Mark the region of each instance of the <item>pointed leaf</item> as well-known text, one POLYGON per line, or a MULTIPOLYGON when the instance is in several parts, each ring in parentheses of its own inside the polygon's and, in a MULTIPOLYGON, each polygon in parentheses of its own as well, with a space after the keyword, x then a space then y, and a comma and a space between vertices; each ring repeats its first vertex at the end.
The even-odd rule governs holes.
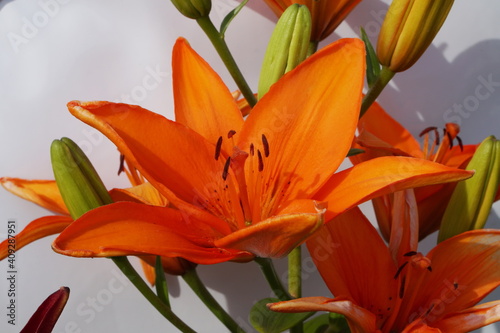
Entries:
POLYGON ((244 0, 235 8, 228 13, 224 18, 221 23, 220 30, 220 34, 223 39, 224 39, 226 30, 231 22, 246 4, 249 0, 244 0))
POLYGON ((378 58, 374 49, 364 29, 361 26, 361 38, 365 44, 366 52, 366 56, 367 66, 366 73, 368 85, 370 88, 374 84, 380 73, 380 64, 378 58))

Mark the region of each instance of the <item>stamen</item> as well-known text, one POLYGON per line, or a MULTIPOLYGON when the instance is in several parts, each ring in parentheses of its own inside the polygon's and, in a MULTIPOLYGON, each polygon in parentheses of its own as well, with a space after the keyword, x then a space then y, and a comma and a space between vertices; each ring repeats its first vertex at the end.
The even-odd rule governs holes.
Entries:
POLYGON ((223 140, 222 136, 220 136, 217 142, 215 152, 215 160, 218 160, 219 156, 220 156, 221 148, 223 140))
POLYGON ((394 279, 397 279, 400 274, 402 270, 408 263, 409 262, 406 262, 402 264, 398 269, 394 277, 394 279))
POLYGON ((124 173, 125 168, 124 166, 125 156, 122 154, 120 154, 120 158, 119 165, 118 173, 116 174, 120 175, 123 171, 124 173))
POLYGON ((425 316, 429 315, 433 309, 435 305, 435 304, 434 302, 426 312, 424 315, 425 316))
POLYGON ((463 152, 463 144, 462 139, 458 136, 456 136, 457 141, 459 145, 461 152, 463 152))
POLYGON ((421 137, 426 134, 427 134, 432 131, 435 133, 435 144, 438 145, 439 145, 440 142, 439 133, 437 129, 437 127, 433 126, 432 127, 428 127, 423 130, 419 135, 419 137, 421 137))
POLYGON ((404 295, 405 288, 406 276, 403 276, 401 283, 400 289, 399 292, 399 298, 402 299, 404 295))
POLYGON ((236 131, 234 130, 230 130, 227 135, 228 139, 231 139, 236 133, 236 131))
POLYGON ((449 149, 452 149, 453 145, 453 138, 451 134, 444 129, 444 134, 448 137, 449 143, 449 149))
POLYGON ((416 255, 418 253, 415 251, 411 251, 407 253, 403 255, 403 256, 407 257, 416 255))
POLYGON ((268 157, 270 153, 268 140, 267 139, 265 135, 263 133, 262 136, 262 140, 264 149, 264 153, 265 157, 268 157))
POLYGON ((257 150, 258 158, 258 168, 259 172, 262 172, 264 168, 263 160, 262 155, 260 151, 261 150, 257 150))
POLYGON ((222 177, 224 181, 227 179, 228 173, 229 168, 231 160, 231 157, 228 157, 224 166, 223 173, 222 172, 222 177))

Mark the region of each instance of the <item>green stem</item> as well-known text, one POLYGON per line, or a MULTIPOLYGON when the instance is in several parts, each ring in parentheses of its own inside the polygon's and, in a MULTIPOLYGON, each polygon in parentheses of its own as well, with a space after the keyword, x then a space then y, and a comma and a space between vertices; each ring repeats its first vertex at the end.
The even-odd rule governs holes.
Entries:
POLYGON ((201 300, 220 321, 232 332, 245 332, 234 320, 221 306, 210 293, 203 283, 200 279, 195 269, 187 270, 185 274, 182 276, 184 280, 201 300))
POLYGON ((288 256, 288 290, 290 294, 293 298, 297 298, 301 297, 302 282, 301 277, 301 246, 299 246, 292 250, 288 256))
POLYGON ((387 67, 382 67, 382 68, 378 77, 363 99, 360 114, 361 118, 364 114, 377 98, 396 73, 392 71, 387 67))
POLYGON ((155 283, 157 294, 160 299, 163 303, 169 307, 170 307, 169 295, 168 291, 168 287, 162 262, 161 256, 157 256, 156 258, 155 271, 155 283))
MULTIPOLYGON (((298 246, 289 253, 288 258, 288 290, 290 294, 293 298, 297 298, 301 297, 302 291, 302 286, 301 271, 302 265, 301 246, 298 246)), ((303 324, 302 322, 289 329, 291 333, 303 333, 303 324)))
POLYGON ((283 285, 276 272, 273 264, 271 260, 267 258, 255 258, 254 260, 258 263, 262 271, 272 290, 279 299, 283 301, 287 300, 291 300, 292 298, 288 293, 286 289, 283 285))
POLYGON ((159 312, 177 328, 182 332, 197 333, 180 319, 180 318, 176 316, 168 306, 162 302, 158 296, 154 293, 144 281, 130 263, 127 257, 113 257, 112 260, 124 274, 136 287, 144 296, 159 312))
POLYGON ((238 87, 250 106, 252 107, 256 104, 257 100, 249 86, 238 67, 224 39, 207 15, 196 20, 199 25, 208 37, 218 53, 238 87))

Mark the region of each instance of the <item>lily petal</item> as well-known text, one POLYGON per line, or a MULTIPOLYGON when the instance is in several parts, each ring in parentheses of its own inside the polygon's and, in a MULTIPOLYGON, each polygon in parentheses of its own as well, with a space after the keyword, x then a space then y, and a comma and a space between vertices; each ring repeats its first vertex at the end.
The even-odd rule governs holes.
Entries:
POLYGON ((126 201, 133 202, 142 203, 150 205, 163 206, 168 206, 168 201, 160 194, 156 188, 155 188, 148 182, 126 189, 112 189, 110 192, 113 202, 126 201))
POLYGON ((341 299, 332 299, 324 297, 305 297, 298 299, 269 304, 267 306, 271 311, 293 313, 298 312, 321 311, 326 311, 342 314, 346 317, 352 333, 376 333, 375 318, 374 314, 361 307, 358 306, 350 301, 341 299))
POLYGON ((450 168, 440 164, 408 157, 381 157, 358 164, 353 167, 333 175, 325 185, 315 197, 316 200, 330 202, 326 216, 327 221, 350 208, 375 197, 404 189, 462 180, 471 177, 473 173, 468 171, 450 168))
MULTIPOLYGON (((229 131, 234 130, 237 135, 243 124, 243 117, 231 93, 218 75, 189 45, 185 39, 179 38, 174 46, 172 58, 173 76, 173 89, 175 105, 175 115, 176 121, 189 127, 206 138, 210 142, 215 144, 221 135, 225 137, 229 131)), ((222 148, 230 155, 233 145, 231 140, 224 140, 222 148)))
POLYGON ((322 213, 317 213, 313 214, 307 213, 298 213, 294 214, 278 215, 267 219, 256 224, 232 233, 214 242, 215 246, 223 248, 232 248, 253 253, 259 257, 272 258, 279 258, 283 257, 300 244, 308 237, 314 233, 323 223, 322 213))
MULTIPOLYGON (((44 237, 62 232, 62 231, 74 221, 70 216, 46 216, 34 220, 30 223, 19 233, 15 237, 15 249, 16 251, 33 242, 44 237)), ((0 260, 2 260, 8 256, 9 242, 9 238, 0 243, 0 260)))
POLYGON ((370 309, 382 315, 393 309, 396 301, 396 281, 394 277, 396 270, 396 266, 387 247, 380 237, 375 229, 359 209, 356 207, 338 216, 327 224, 307 241, 307 246, 315 264, 332 294, 338 297, 354 300, 356 304, 366 309, 370 309))
POLYGON ((90 211, 74 222, 57 237, 53 244, 53 248, 56 252, 66 255, 80 257, 101 257, 150 254, 168 257, 181 257, 193 262, 201 264, 212 264, 242 257, 253 257, 249 252, 214 247, 214 240, 219 237, 218 233, 211 229, 195 218, 184 214, 180 211, 164 207, 150 206, 128 202, 121 202, 100 207, 90 211))
POLYGON ((401 124, 388 115, 380 105, 374 102, 360 120, 358 125, 358 129, 366 131, 391 147, 396 147, 407 154, 407 155, 419 158, 423 158, 423 154, 419 143, 410 132, 405 129, 401 124))
POLYGON ((401 318, 411 318, 412 313, 418 314, 422 312, 422 308, 429 309, 427 320, 432 327, 431 317, 435 322, 444 316, 473 306, 480 301, 500 284, 500 230, 492 230, 485 229, 466 232, 439 243, 426 257, 431 260, 432 271, 424 276, 419 283, 414 283, 407 286, 404 297, 410 299, 415 298, 413 303, 421 308, 408 308, 408 314, 400 314, 401 318))
POLYGON ((437 327, 443 332, 450 332, 463 333, 472 331, 493 323, 500 321, 500 301, 494 301, 488 303, 482 304, 448 316, 434 325, 433 326, 437 327))
POLYGON ((205 219, 214 228, 225 234, 231 232, 228 224, 213 216, 239 216, 243 220, 235 187, 232 183, 232 177, 227 178, 228 190, 223 193, 213 192, 224 188, 226 184, 222 177, 224 162, 220 159, 214 159, 215 146, 194 131, 182 125, 169 120, 162 116, 136 106, 106 102, 90 102, 82 103, 74 101, 67 105, 72 114, 84 122, 96 128, 108 137, 125 156, 127 160, 137 168, 143 176, 151 182, 172 204, 190 215, 205 219), (205 205, 208 210, 220 207, 219 211, 206 212, 195 205, 205 205), (221 198, 220 203, 214 202, 217 198, 221 198))
MULTIPOLYGON (((252 208, 255 214, 262 211, 262 219, 272 215, 287 198, 306 198, 315 193, 337 169, 344 159, 351 145, 358 118, 365 67, 364 63, 365 51, 362 41, 351 39, 344 39, 329 45, 307 59, 293 70, 283 76, 256 105, 246 121, 239 139, 238 146, 247 151, 252 143, 264 156, 266 149, 262 135, 267 138, 269 154, 263 158, 262 184, 277 184, 273 186, 263 186, 263 192, 249 193, 250 201, 258 203, 252 208), (287 192, 286 196, 278 198, 272 194, 283 190, 287 192)), ((247 176, 251 179, 252 173, 248 170, 247 176)))
POLYGON ((61 196, 55 181, 47 180, 28 180, 24 179, 3 177, 4 178, 0 178, 0 184, 8 191, 24 199, 34 203, 53 212, 65 215, 69 215, 69 214, 61 196))

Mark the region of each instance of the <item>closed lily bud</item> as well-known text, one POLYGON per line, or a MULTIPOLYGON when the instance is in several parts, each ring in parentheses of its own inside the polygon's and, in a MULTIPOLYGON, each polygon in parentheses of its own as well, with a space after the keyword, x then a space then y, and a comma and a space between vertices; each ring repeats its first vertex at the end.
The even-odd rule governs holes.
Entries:
POLYGON ((287 72, 291 70, 306 59, 308 50, 311 33, 311 16, 307 7, 302 5, 294 4, 287 8, 279 20, 273 32, 266 51, 261 71, 258 88, 258 95, 260 99, 269 90, 270 86, 276 82, 287 72))
POLYGON ((103 205, 111 203, 112 201, 106 189, 97 173, 91 163, 81 149, 71 140, 67 138, 63 138, 60 140, 53 140, 51 147, 51 158, 52 166, 57 185, 67 208, 73 218, 76 219, 88 211, 103 205))
POLYGON ((174 5, 179 11, 180 13, 189 18, 193 19, 197 19, 208 16, 211 10, 211 0, 171 0, 174 5))
POLYGON ((453 236, 469 230, 482 229, 486 222, 496 195, 500 179, 500 141, 493 136, 489 136, 480 144, 466 168, 468 170, 474 170, 475 173, 473 177, 457 184, 443 217, 439 233, 439 241, 442 241, 453 236))
POLYGON ((401 72, 411 67, 420 57, 431 43, 443 24, 453 4, 454 0, 394 0, 390 6, 383 23, 380 31, 377 48, 377 53, 381 64, 394 72, 401 72))

